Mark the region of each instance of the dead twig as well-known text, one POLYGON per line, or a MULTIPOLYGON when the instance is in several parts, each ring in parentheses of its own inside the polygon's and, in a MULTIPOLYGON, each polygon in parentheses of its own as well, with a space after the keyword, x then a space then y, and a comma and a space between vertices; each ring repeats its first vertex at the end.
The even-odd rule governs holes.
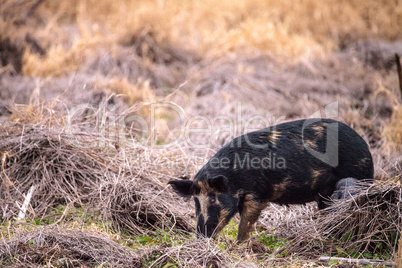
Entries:
POLYGON ((371 265, 375 264, 377 265, 392 266, 390 267, 395 266, 395 263, 393 262, 385 261, 381 260, 363 259, 352 259, 348 258, 332 257, 323 256, 319 258, 319 262, 328 262, 332 260, 336 260, 342 262, 350 263, 354 263, 360 265, 371 265))

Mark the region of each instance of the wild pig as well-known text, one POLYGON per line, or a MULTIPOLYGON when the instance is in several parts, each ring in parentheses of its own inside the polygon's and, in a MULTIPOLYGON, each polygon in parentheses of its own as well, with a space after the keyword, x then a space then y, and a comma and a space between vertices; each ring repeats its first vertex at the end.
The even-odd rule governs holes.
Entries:
POLYGON ((239 136, 221 148, 199 171, 192 180, 175 180, 168 182, 179 195, 190 197, 194 197, 198 234, 210 237, 220 231, 236 213, 240 212, 240 220, 237 237, 239 241, 247 240, 262 210, 271 202, 282 204, 301 204, 316 200, 319 210, 324 208, 328 205, 323 201, 330 197, 336 188, 336 183, 343 178, 352 177, 358 180, 373 179, 373 166, 372 157, 367 144, 354 130, 345 124, 331 119, 305 119, 280 124, 239 136))

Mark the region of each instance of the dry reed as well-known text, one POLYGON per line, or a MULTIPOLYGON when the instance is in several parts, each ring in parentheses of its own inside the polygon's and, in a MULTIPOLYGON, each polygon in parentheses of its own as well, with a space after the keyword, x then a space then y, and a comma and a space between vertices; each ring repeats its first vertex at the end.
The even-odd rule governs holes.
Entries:
POLYGON ((339 238, 337 244, 347 251, 354 249, 363 253, 367 252, 394 255, 397 248, 397 243, 399 234, 402 230, 402 212, 401 208, 402 196, 402 190, 400 178, 395 178, 395 181, 390 180, 386 181, 378 181, 373 184, 359 184, 357 194, 345 200, 335 200, 335 204, 326 211, 324 216, 320 218, 316 225, 317 231, 322 234, 324 238, 334 237, 339 238))
POLYGON ((110 267, 142 267, 140 257, 130 250, 115 242, 103 234, 86 232, 74 230, 65 230, 55 227, 45 227, 38 230, 20 234, 9 241, 0 241, 0 263, 6 267, 41 267, 49 265, 59 267, 90 267, 94 265, 98 265, 110 267))
POLYGON ((377 181, 373 184, 359 183, 356 194, 347 199, 339 200, 333 200, 334 204, 323 211, 305 214, 299 207, 293 208, 293 212, 296 216, 286 222, 279 218, 275 228, 279 236, 287 238, 289 242, 282 250, 305 257, 326 254, 361 254, 365 253, 376 254, 380 256, 395 256, 399 234, 402 229, 402 213, 400 205, 402 201, 402 190, 400 182, 397 177, 394 181, 377 181))
MULTIPOLYGON (((57 205, 72 203, 81 204, 88 201, 96 195, 94 191, 101 180, 105 178, 110 169, 105 162, 100 150, 86 150, 75 143, 66 132, 48 128, 17 124, 13 124, 9 127, 3 127, 0 131, 0 138, 2 142, 0 146, 1 162, 1 213, 0 218, 5 221, 14 218, 19 211, 19 207, 23 202, 27 193, 31 187, 35 187, 31 201, 32 217, 42 217, 48 210, 57 205)), ((96 138, 87 134, 82 134, 80 138, 86 139, 86 144, 97 143, 96 138)))
POLYGON ((176 231, 193 231, 192 222, 189 216, 187 207, 184 209, 177 205, 178 198, 164 188, 145 178, 137 180, 131 180, 125 179, 118 181, 114 181, 103 183, 100 188, 101 196, 100 201, 100 206, 106 218, 111 220, 114 226, 120 231, 128 231, 135 234, 146 234, 150 231, 163 230, 170 232, 174 227, 176 231))

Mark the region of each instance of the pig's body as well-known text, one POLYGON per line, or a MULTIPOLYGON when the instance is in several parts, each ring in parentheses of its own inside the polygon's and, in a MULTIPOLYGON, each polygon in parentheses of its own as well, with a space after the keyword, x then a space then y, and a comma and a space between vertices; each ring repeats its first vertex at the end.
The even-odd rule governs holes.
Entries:
POLYGON ((352 129, 343 123, 328 119, 321 119, 320 121, 307 126, 304 131, 302 140, 302 127, 305 120, 300 120, 281 124, 257 131, 245 134, 236 138, 221 148, 195 176, 195 180, 201 181, 221 174, 228 178, 230 192, 235 193, 240 191, 244 194, 252 194, 256 200, 263 202, 267 201, 282 204, 300 204, 317 200, 320 208, 326 206, 321 202, 323 197, 330 197, 338 180, 349 177, 357 179, 368 179, 373 177, 373 167, 371 154, 365 141, 352 129), (306 146, 322 153, 326 153, 327 124, 337 123, 339 131, 338 140, 338 165, 334 167, 325 163, 307 151, 306 146), (225 159, 230 161, 224 160, 220 168, 215 159, 225 159), (262 148, 256 148, 256 144, 262 148))
MULTIPOLYGON (((301 120, 284 123, 237 137, 219 150, 195 176, 189 192, 193 195, 196 203, 196 213, 198 217, 197 231, 211 237, 213 232, 219 232, 233 215, 240 211, 241 219, 239 227, 238 240, 246 240, 252 226, 257 220, 261 211, 270 202, 281 204, 301 204, 315 200, 318 204, 319 209, 326 207, 324 200, 330 197, 335 190, 337 181, 349 177, 361 180, 373 178, 373 166, 371 154, 365 141, 355 131, 345 124, 329 119, 308 119, 312 121, 301 120), (211 203, 209 197, 214 197, 211 203)), ((176 190, 180 193, 179 181, 170 182, 176 190)))

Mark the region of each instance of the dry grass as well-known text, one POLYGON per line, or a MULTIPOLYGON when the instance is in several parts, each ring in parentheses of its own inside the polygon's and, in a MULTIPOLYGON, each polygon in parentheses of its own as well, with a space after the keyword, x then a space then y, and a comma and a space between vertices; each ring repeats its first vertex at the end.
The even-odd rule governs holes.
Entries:
MULTIPOLYGON (((110 80, 108 84, 104 86, 112 93, 120 94, 127 98, 127 102, 131 105, 138 103, 150 103, 155 101, 155 96, 151 89, 148 81, 139 81, 134 85, 126 79, 121 79, 115 78, 110 80)), ((146 115, 145 113, 144 116, 149 116, 149 111, 146 115)))
POLYGON ((402 230, 402 211, 400 205, 402 201, 402 196, 401 177, 399 176, 393 180, 383 181, 379 181, 372 185, 368 185, 362 184, 356 195, 347 200, 336 201, 334 205, 328 209, 323 218, 321 218, 316 227, 318 232, 325 237, 335 237, 340 239, 336 242, 346 251, 350 251, 353 249, 362 253, 367 252, 392 255, 396 254, 398 238, 402 230))
POLYGON ((75 203, 80 204, 87 202, 96 195, 95 189, 102 179, 106 177, 110 167, 104 161, 102 151, 83 148, 79 145, 97 143, 96 138, 87 134, 83 134, 79 137, 81 144, 67 133, 47 128, 15 124, 9 127, 3 126, 0 134, 2 141, 0 152, 2 158, 1 181, 1 194, 2 206, 1 220, 3 221, 15 218, 30 188, 35 187, 31 202, 31 217, 41 217, 51 208, 59 204, 75 203))
POLYGON ((143 177, 139 180, 125 180, 103 183, 100 188, 101 196, 99 201, 100 207, 104 214, 106 219, 110 219, 115 227, 118 231, 128 231, 134 234, 139 234, 146 235, 151 230, 164 230, 169 233, 174 227, 176 230, 193 231, 193 222, 190 218, 187 208, 182 208, 176 205, 177 197, 170 192, 143 177))
POLYGON ((42 103, 40 104, 36 103, 32 103, 28 105, 23 105, 15 104, 13 110, 9 112, 11 112, 11 121, 16 123, 25 124, 43 124, 50 127, 55 127, 64 125, 63 119, 57 114, 56 115, 55 107, 59 102, 58 100, 54 100, 52 103, 46 104, 42 103))
POLYGON ((357 194, 345 200, 335 200, 333 205, 321 212, 316 211, 310 206, 293 206, 289 208, 272 207, 264 213, 264 217, 259 222, 270 232, 275 231, 276 235, 287 238, 289 242, 282 248, 282 252, 291 252, 300 256, 313 258, 323 254, 361 257, 365 254, 369 254, 386 257, 395 256, 397 249, 398 238, 402 228, 402 218, 400 204, 402 200, 401 176, 383 181, 378 181, 374 184, 359 183, 357 194))
MULTIPOLYGON (((296 3, 292 1, 254 1, 222 1, 218 3, 207 1, 201 3, 184 1, 121 1, 117 3, 93 1, 79 1, 75 3, 54 3, 46 1, 32 11, 33 15, 31 19, 24 17, 25 11, 31 9, 33 1, 4 5, 3 14, 13 10, 15 15, 3 18, 4 29, 9 29, 13 22, 21 20, 39 25, 42 19, 47 27, 38 27, 35 38, 40 46, 45 49, 46 55, 42 56, 31 49, 25 50, 24 55, 23 73, 27 75, 40 76, 57 76, 84 69, 91 57, 119 48, 115 45, 121 40, 126 40, 133 36, 145 36, 141 33, 152 31, 152 40, 143 37, 133 46, 139 55, 156 63, 165 62, 167 58, 171 57, 171 53, 164 53, 164 47, 178 47, 193 51, 200 55, 218 57, 231 52, 251 54, 262 54, 287 58, 304 59, 311 57, 322 57, 326 54, 359 39, 379 38, 393 40, 400 38, 399 26, 402 20, 402 7, 400 1, 321 1, 307 0, 296 3), (15 5, 19 7, 20 12, 15 11, 15 5)), ((2 35, 23 39, 28 30, 22 26, 18 26, 16 31, 6 31, 2 35)))
POLYGON ((27 267, 46 266, 50 265, 56 267, 90 267, 94 265, 117 267, 142 267, 140 258, 132 251, 113 241, 107 236, 97 233, 92 233, 73 230, 65 230, 55 227, 47 227, 38 230, 19 234, 10 241, 2 241, 0 244, 0 263, 6 267, 27 267))
POLYGON ((41 217, 51 208, 59 204, 83 204, 90 203, 101 209, 106 209, 105 214, 116 222, 118 226, 133 230, 134 226, 175 226, 176 220, 181 228, 189 229, 187 220, 175 216, 183 213, 173 204, 177 198, 170 193, 165 193, 167 177, 159 179, 162 174, 169 176, 170 171, 163 172, 156 170, 156 165, 162 165, 168 161, 173 161, 169 166, 178 168, 185 163, 183 155, 172 152, 166 154, 166 158, 156 161, 152 155, 152 151, 139 148, 132 150, 125 149, 125 140, 121 139, 119 145, 124 147, 117 150, 116 138, 111 135, 106 137, 96 133, 86 132, 73 132, 74 126, 68 130, 17 124, 11 124, 2 128, 1 135, 2 143, 0 149, 2 160, 1 171, 2 201, 2 220, 12 220, 19 211, 18 204, 22 204, 25 195, 31 187, 36 187, 31 202, 31 217, 41 217), (157 203, 156 199, 165 199, 165 203, 157 203), (94 204, 103 204, 98 206, 94 204))
POLYGON ((402 8, 400 2, 396 1, 389 2, 367 1, 326 1, 322 2, 309 0, 296 3, 289 1, 259 1, 222 1, 218 3, 209 1, 200 2, 186 1, 168 1, 164 2, 142 1, 136 2, 124 1, 116 5, 104 2, 95 6, 90 2, 85 3, 81 6, 87 17, 122 35, 126 35, 128 31, 135 31, 145 26, 156 30, 158 38, 172 41, 183 46, 200 52, 200 54, 221 53, 222 51, 257 50, 276 55, 301 57, 310 52, 320 52, 320 49, 333 49, 346 37, 351 39, 358 38, 373 38, 378 37, 392 39, 398 38, 398 29, 401 18, 402 8), (123 11, 127 14, 123 19, 119 16, 123 11))
MULTIPOLYGON (((397 84, 393 55, 401 52, 402 1, 316 0, 290 1, 183 1, 86 1, 12 0, 0 4, 0 121, 0 161, 0 218, 3 223, 0 232, 4 237, 0 250, 7 259, 20 255, 19 259, 9 259, 9 265, 58 265, 60 259, 65 259, 67 265, 99 265, 125 266, 140 263, 157 267, 174 263, 181 267, 191 267, 236 265, 240 267, 280 265, 314 265, 305 260, 323 254, 339 254, 340 247, 345 251, 377 252, 369 240, 375 236, 386 247, 385 254, 392 255, 394 244, 392 234, 401 229, 396 202, 400 202, 400 185, 386 181, 401 174, 401 110, 396 96, 397 84), (314 205, 283 207, 272 205, 264 213, 260 223, 267 231, 258 233, 248 245, 233 245, 230 237, 221 236, 216 240, 193 240, 193 204, 184 202, 170 191, 165 182, 183 175, 191 177, 214 151, 230 139, 245 132, 286 120, 307 117, 318 112, 325 117, 325 105, 338 100, 338 119, 352 126, 370 145, 374 160, 376 177, 384 181, 361 191, 355 199, 337 203, 333 213, 318 215, 314 205), (179 132, 182 124, 174 111, 160 107, 155 114, 155 125, 141 134, 136 124, 120 120, 133 116, 141 116, 148 124, 151 120, 150 106, 152 102, 177 104, 187 121, 193 115, 207 116, 217 134, 211 145, 211 137, 205 134, 191 136, 194 143, 206 142, 206 146, 197 150, 184 141, 173 147, 161 149, 149 145, 168 143, 179 132), (67 220, 67 214, 74 209, 94 210, 101 220, 100 226, 113 226, 98 229, 119 243, 141 249, 134 253, 103 237, 87 233, 85 220, 79 224, 67 220), (9 232, 10 226, 18 226, 19 231, 35 229, 29 222, 48 218, 54 207, 61 204, 65 210, 53 225, 66 229, 80 228, 84 231, 45 228, 29 233, 9 232), (14 221, 26 194, 34 184, 35 189, 25 221, 14 221), (258 241, 265 235, 287 240, 287 244, 274 250, 258 241), (138 245, 136 238, 149 235, 154 242, 138 245), (354 232, 350 239, 333 241, 332 237, 345 237, 345 230, 354 232), (256 115, 265 117, 266 121, 255 120, 246 128, 245 123, 256 115), (105 249, 114 254, 105 262, 105 249), (227 126, 235 127, 235 133, 225 132, 227 126), (298 264, 291 256, 303 259, 303 263, 298 264), (231 122, 214 119, 222 115, 231 122), (163 242, 156 242, 165 231, 163 242)), ((192 126, 204 126, 196 121, 192 126)))
MULTIPOLYGON (((86 204, 101 212, 105 220, 110 220, 118 231, 130 231, 134 236, 152 234, 157 230, 174 231, 173 236, 184 244, 166 247, 162 246, 155 246, 144 252, 141 258, 157 266, 175 262, 184 267, 202 266, 206 264, 231 263, 240 263, 245 260, 253 261, 262 260, 266 265, 285 261, 274 257, 266 258, 242 246, 231 250, 230 241, 224 242, 226 249, 222 249, 213 240, 205 241, 196 241, 179 235, 183 230, 189 230, 194 223, 189 216, 192 212, 191 208, 183 204, 171 191, 167 191, 166 182, 169 178, 182 174, 194 174, 194 169, 187 170, 186 154, 173 150, 164 150, 160 151, 137 147, 131 148, 135 144, 126 139, 120 139, 116 149, 116 136, 87 131, 75 133, 67 132, 57 124, 47 127, 50 114, 42 113, 43 122, 37 121, 35 125, 11 123, 2 127, 2 161, 1 178, 3 190, 2 203, 3 220, 9 220, 15 217, 19 210, 15 202, 21 204, 24 199, 24 195, 32 185, 36 185, 40 192, 35 192, 28 217, 46 216, 46 209, 59 204, 86 204)), ((339 203, 335 213, 328 214, 336 218, 314 218, 314 208, 310 206, 300 207, 296 206, 292 209, 272 207, 261 220, 269 230, 276 230, 276 234, 287 239, 295 238, 283 250, 306 257, 314 257, 325 252, 332 252, 334 245, 327 242, 325 234, 336 236, 327 223, 335 224, 334 230, 345 233, 338 228, 343 226, 347 220, 354 219, 348 225, 350 230, 357 228, 357 235, 345 243, 341 239, 336 245, 349 249, 360 248, 368 243, 367 237, 378 236, 388 250, 392 242, 392 233, 400 229, 399 214, 395 213, 400 198, 400 185, 379 184, 359 194, 356 208, 354 199, 339 203), (375 218, 375 222, 363 225, 365 229, 359 227, 362 219, 371 220, 375 218), (390 197, 389 193, 399 195, 390 197)), ((47 251, 60 257, 70 253, 67 246, 61 244, 62 250, 53 252, 54 246, 37 249, 40 255, 47 251)), ((30 247, 16 247, 24 254, 35 256, 30 247)), ((361 252, 373 250, 364 248, 361 252)), ((70 130, 79 129, 73 126, 70 130)), ((392 255, 391 251, 385 253, 392 255)))
POLYGON ((383 133, 384 137, 387 139, 387 143, 390 148, 395 147, 395 150, 401 150, 402 148, 402 123, 401 125, 402 119, 402 105, 398 105, 400 106, 395 106, 390 122, 385 126, 383 133))

